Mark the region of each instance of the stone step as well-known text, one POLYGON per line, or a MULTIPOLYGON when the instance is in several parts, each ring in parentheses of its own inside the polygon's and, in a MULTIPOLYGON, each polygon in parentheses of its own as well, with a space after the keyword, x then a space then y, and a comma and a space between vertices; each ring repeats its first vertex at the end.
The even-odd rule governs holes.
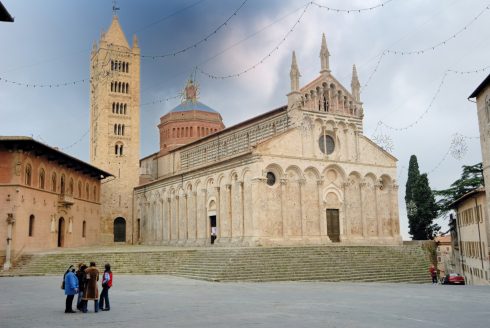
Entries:
POLYGON ((2 272, 0 275, 62 275, 69 264, 75 264, 81 261, 96 261, 101 268, 105 262, 110 262, 114 272, 120 274, 169 274, 183 277, 213 281, 285 281, 289 280, 306 281, 345 281, 426 282, 427 276, 428 260, 423 250, 417 246, 298 246, 294 247, 212 248, 187 249, 175 248, 161 248, 155 247, 151 250, 139 251, 135 248, 127 250, 77 252, 73 251, 23 255, 10 272, 2 272))

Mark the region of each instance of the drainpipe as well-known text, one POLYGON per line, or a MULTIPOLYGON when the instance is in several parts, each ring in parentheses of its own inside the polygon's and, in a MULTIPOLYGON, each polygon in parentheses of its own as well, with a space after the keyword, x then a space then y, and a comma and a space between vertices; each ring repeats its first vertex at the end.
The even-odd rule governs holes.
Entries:
POLYGON ((456 215, 456 227, 458 231, 458 244, 460 255, 460 262, 463 275, 463 276, 465 275, 464 262, 464 251, 462 243, 461 238, 459 215, 456 215))
POLYGON ((15 223, 15 219, 13 215, 13 213, 8 213, 7 216, 7 220, 6 220, 8 225, 7 236, 7 240, 6 257, 5 262, 3 268, 4 270, 8 270, 12 267, 11 260, 11 250, 12 236, 12 232, 13 224, 15 223))
POLYGON ((480 227, 479 223, 480 221, 480 212, 478 211, 478 207, 477 198, 475 195, 475 212, 479 215, 476 215, 477 219, 477 224, 479 241, 480 257, 482 267, 482 271, 485 271, 484 267, 483 254, 481 238, 480 227))

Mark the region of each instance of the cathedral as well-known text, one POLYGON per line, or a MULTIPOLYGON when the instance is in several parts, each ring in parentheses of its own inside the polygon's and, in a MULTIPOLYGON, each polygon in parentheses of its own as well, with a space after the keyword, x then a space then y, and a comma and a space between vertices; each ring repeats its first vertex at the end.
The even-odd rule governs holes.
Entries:
POLYGON ((116 15, 111 26, 92 51, 91 76, 95 82, 91 94, 91 162, 114 175, 114 179, 102 185, 101 194, 103 205, 102 231, 115 241, 159 245, 217 246, 222 245, 253 246, 265 245, 344 244, 400 244, 398 205, 398 186, 395 180, 397 159, 363 135, 363 105, 360 99, 360 85, 354 65, 350 91, 331 74, 326 38, 322 37, 320 51, 319 76, 304 86, 300 86, 300 71, 294 51, 290 69, 291 90, 287 94, 287 104, 230 127, 224 127, 220 112, 199 101, 199 85, 191 79, 185 84, 183 102, 159 119, 160 149, 150 156, 139 159, 139 50, 136 37, 131 48, 125 38, 116 15))

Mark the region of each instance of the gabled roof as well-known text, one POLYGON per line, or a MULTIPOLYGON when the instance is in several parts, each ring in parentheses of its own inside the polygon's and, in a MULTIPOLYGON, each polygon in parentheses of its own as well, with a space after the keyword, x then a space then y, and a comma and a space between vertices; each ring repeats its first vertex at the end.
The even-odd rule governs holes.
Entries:
POLYGON ((100 180, 101 180, 113 175, 87 163, 49 146, 37 141, 30 137, 20 136, 0 136, 0 145, 8 149, 21 149, 25 151, 31 151, 40 156, 44 156, 49 160, 57 161, 59 164, 64 165, 76 171, 80 171, 85 174, 89 175, 100 180))
POLYGON ((129 48, 129 45, 124 34, 121 27, 117 16, 113 16, 113 19, 111 24, 108 30, 104 35, 104 39, 107 43, 111 43, 115 45, 122 46, 129 48))
POLYGON ((468 98, 468 99, 477 97, 480 93, 486 86, 490 84, 490 73, 486 78, 473 92, 468 98))
POLYGON ((466 199, 472 197, 470 196, 476 195, 481 193, 485 193, 485 188, 481 186, 465 194, 450 204, 448 205, 452 208, 456 208, 460 203, 466 199))

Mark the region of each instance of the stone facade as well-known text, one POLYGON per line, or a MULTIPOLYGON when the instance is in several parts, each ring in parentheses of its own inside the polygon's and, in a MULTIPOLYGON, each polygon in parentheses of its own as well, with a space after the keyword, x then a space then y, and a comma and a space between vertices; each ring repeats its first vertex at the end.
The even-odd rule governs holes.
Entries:
POLYGON ((321 65, 320 76, 302 88, 298 87, 300 74, 294 53, 290 72, 291 86, 287 105, 170 151, 164 156, 150 156, 141 161, 142 173, 150 176, 152 181, 135 188, 134 206, 137 223, 136 235, 141 243, 151 244, 204 245, 210 243, 211 228, 216 227, 217 235, 216 244, 223 245, 320 244, 334 242, 348 243, 397 244, 401 242, 398 213, 398 187, 396 183, 396 159, 362 134, 363 108, 359 98, 360 86, 354 66, 350 92, 331 75, 329 68, 329 54, 324 36, 320 53, 321 65))
POLYGON ((102 185, 101 196, 101 201, 104 205, 102 217, 101 239, 104 243, 123 242, 132 242, 133 218, 132 200, 133 188, 139 184, 140 128, 140 51, 135 35, 131 49, 119 24, 118 16, 114 16, 112 23, 107 32, 102 35, 98 45, 94 44, 91 56, 90 125, 90 159, 91 163, 106 170, 114 175, 114 179, 102 185))
MULTIPOLYGON (((98 243, 100 235, 101 204, 100 200, 101 180, 110 174, 27 137, 0 137, 0 219, 0 241, 0 263, 4 262, 6 254, 10 253, 10 259, 14 260, 18 254, 25 252, 51 249, 59 247, 72 247, 94 245, 98 243)), ((5 268, 10 268, 10 261, 6 261, 5 268)))

